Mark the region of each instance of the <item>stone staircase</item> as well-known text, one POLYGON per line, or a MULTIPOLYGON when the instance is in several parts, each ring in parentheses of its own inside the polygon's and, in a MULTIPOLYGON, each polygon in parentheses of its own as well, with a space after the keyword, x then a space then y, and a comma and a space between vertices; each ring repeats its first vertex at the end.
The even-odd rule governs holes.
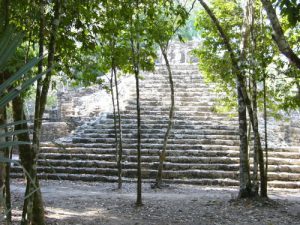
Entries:
MULTIPOLYGON (((230 117, 227 113, 221 114, 216 113, 212 110, 214 100, 217 96, 212 91, 213 85, 208 86, 203 81, 196 64, 180 64, 172 66, 175 86, 175 103, 176 107, 174 127, 170 135, 163 177, 166 182, 207 185, 238 186, 239 156, 239 141, 237 117, 230 117)), ((43 143, 38 165, 39 174, 42 179, 61 179, 91 181, 117 181, 116 156, 113 117, 112 112, 102 113, 101 118, 79 127, 72 137, 72 141, 58 144, 48 143, 43 143)), ((144 73, 144 77, 141 81, 142 139, 142 173, 145 181, 153 181, 156 176, 158 164, 158 153, 162 148, 163 137, 167 127, 168 116, 170 101, 170 89, 165 67, 161 65, 156 68, 155 73, 144 73)), ((285 147, 283 148, 273 148, 269 150, 269 187, 300 188, 300 147, 285 147)), ((134 181, 136 176, 136 108, 134 88, 133 84, 131 98, 122 113, 123 141, 123 175, 125 181, 134 181)), ((12 176, 20 177, 20 168, 14 166, 12 176)))

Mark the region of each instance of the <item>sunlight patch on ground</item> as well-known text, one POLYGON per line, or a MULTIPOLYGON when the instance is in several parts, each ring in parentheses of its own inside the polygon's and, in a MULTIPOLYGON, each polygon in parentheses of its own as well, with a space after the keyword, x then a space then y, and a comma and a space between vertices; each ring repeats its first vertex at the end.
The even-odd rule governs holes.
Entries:
POLYGON ((48 207, 46 209, 48 218, 57 219, 65 219, 73 217, 84 217, 89 218, 94 217, 98 217, 102 214, 106 214, 107 213, 106 210, 99 208, 94 208, 82 210, 79 211, 62 208, 48 207))

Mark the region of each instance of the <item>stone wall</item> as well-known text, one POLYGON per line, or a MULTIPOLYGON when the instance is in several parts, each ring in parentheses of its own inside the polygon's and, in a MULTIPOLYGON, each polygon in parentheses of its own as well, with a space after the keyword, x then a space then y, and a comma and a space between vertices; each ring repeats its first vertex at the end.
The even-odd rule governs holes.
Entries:
MULTIPOLYGON (((47 136, 52 139, 60 134, 64 136, 68 134, 77 127, 88 121, 94 120, 105 117, 106 113, 112 112, 112 102, 110 93, 98 86, 93 86, 86 88, 81 87, 65 89, 58 92, 58 108, 56 112, 48 112, 48 121, 60 121, 65 123, 65 125, 58 123, 56 125, 49 123, 44 123, 48 128, 44 128, 44 135, 45 141, 47 136), (53 132, 57 133, 54 136, 53 132)), ((268 118, 268 138, 270 146, 300 146, 300 119, 299 112, 294 112, 293 114, 284 116, 285 119, 281 121, 277 121, 273 118, 268 118)), ((178 42, 171 42, 169 49, 169 60, 172 65, 189 64, 196 64, 198 59, 191 55, 191 51, 197 47, 199 43, 195 42, 182 43, 178 42)), ((132 94, 135 90, 135 82, 134 77, 129 75, 130 76, 122 76, 119 85, 121 108, 122 111, 128 104, 128 100, 134 100, 132 94)), ((156 64, 165 64, 161 53, 159 53, 156 64)), ((263 120, 261 115, 260 124, 260 130, 263 132, 263 120)))
MULTIPOLYGON (((282 117, 279 121, 273 118, 272 117, 268 118, 267 128, 268 132, 268 145, 271 147, 278 147, 283 146, 281 147, 290 146, 300 146, 300 116, 299 112, 295 111, 289 114, 283 113, 282 117)), ((262 140, 264 141, 264 122, 262 114, 260 117, 260 128, 262 140)))
MULTIPOLYGON (((93 87, 84 88, 82 87, 69 89, 58 93, 58 113, 60 121, 65 121, 70 124, 77 126, 98 116, 102 113, 111 112, 113 107, 111 94, 106 91, 106 90, 99 86, 91 86, 93 87)), ((120 104, 121 110, 124 109, 127 104, 127 100, 130 99, 130 95, 134 89, 135 82, 134 77, 130 75, 131 76, 123 76, 120 80, 118 86, 119 90, 120 104)), ((108 84, 108 80, 106 83, 108 84)))
POLYGON ((52 141, 56 140, 56 139, 67 135, 70 134, 71 130, 67 123, 65 122, 43 122, 42 133, 41 137, 41 141, 52 141))
MULTIPOLYGON (((178 41, 175 41, 171 43, 169 47, 168 56, 170 64, 186 64, 197 63, 198 61, 198 59, 192 55, 192 50, 196 48, 199 44, 199 42, 192 42, 182 43, 178 41)), ((158 57, 156 63, 161 64, 165 64, 165 62, 162 55, 160 51, 159 52, 158 57)))

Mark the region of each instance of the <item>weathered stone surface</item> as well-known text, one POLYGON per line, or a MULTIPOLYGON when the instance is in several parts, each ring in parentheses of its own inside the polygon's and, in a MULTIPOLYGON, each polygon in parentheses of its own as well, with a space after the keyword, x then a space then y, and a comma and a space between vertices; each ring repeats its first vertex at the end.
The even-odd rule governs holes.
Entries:
POLYGON ((42 130, 41 141, 53 141, 57 139, 58 138, 69 135, 71 131, 69 128, 68 124, 64 122, 43 122, 42 130))
MULTIPOLYGON (((219 97, 213 91, 214 85, 204 83, 196 64, 189 64, 194 59, 186 53, 192 48, 188 45, 180 49, 178 43, 174 43, 175 48, 170 51, 175 88, 175 110, 174 125, 168 143, 166 161, 164 167, 164 177, 166 182, 218 185, 238 185, 239 155, 239 142, 237 117, 228 113, 217 113, 213 110, 214 100, 219 97)), ((39 162, 39 169, 43 178, 80 180, 91 181, 117 181, 117 174, 114 126, 110 95, 96 87, 85 89, 77 89, 67 93, 61 93, 60 101, 61 117, 66 123, 62 129, 74 130, 67 141, 61 140, 59 145, 44 143, 42 149, 39 162)), ((152 73, 142 73, 143 78, 140 82, 142 125, 142 167, 144 179, 151 181, 155 178, 158 165, 158 154, 162 147, 163 140, 167 125, 170 102, 170 93, 166 68, 158 60, 156 70, 152 73)), ((299 188, 300 170, 299 144, 300 130, 300 118, 295 114, 290 119, 279 122, 269 117, 268 123, 269 157, 269 178, 271 186, 283 187, 285 180, 288 188, 299 188)), ((132 181, 136 175, 136 133, 137 129, 136 120, 136 107, 135 84, 132 76, 121 80, 120 87, 125 92, 121 96, 122 107, 121 107, 123 135, 123 174, 125 180, 132 181)), ((53 128, 46 129, 49 138, 53 134, 60 133, 53 128)), ((259 121, 263 132, 262 117, 259 121)), ((252 150, 250 155, 252 160, 252 150)))

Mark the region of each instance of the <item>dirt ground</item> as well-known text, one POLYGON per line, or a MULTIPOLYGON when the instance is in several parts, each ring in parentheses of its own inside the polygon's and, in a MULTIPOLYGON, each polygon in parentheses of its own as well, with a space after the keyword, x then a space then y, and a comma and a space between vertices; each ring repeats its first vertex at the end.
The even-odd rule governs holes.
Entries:
MULTIPOLYGON (((92 183, 61 181, 42 181, 42 189, 46 210, 47 224, 52 225, 164 225, 176 225, 180 224, 191 225, 275 225, 300 225, 300 190, 270 189, 269 194, 270 200, 264 202, 260 201, 246 200, 235 200, 237 195, 237 189, 233 188, 223 188, 185 185, 171 185, 163 189, 151 189, 150 184, 143 184, 143 207, 135 207, 136 193, 136 185, 132 183, 124 183, 122 191, 115 190, 117 184, 107 183, 92 183)), ((24 182, 15 180, 12 182, 13 214, 13 218, 14 224, 19 224, 21 213, 24 189, 24 182)))

